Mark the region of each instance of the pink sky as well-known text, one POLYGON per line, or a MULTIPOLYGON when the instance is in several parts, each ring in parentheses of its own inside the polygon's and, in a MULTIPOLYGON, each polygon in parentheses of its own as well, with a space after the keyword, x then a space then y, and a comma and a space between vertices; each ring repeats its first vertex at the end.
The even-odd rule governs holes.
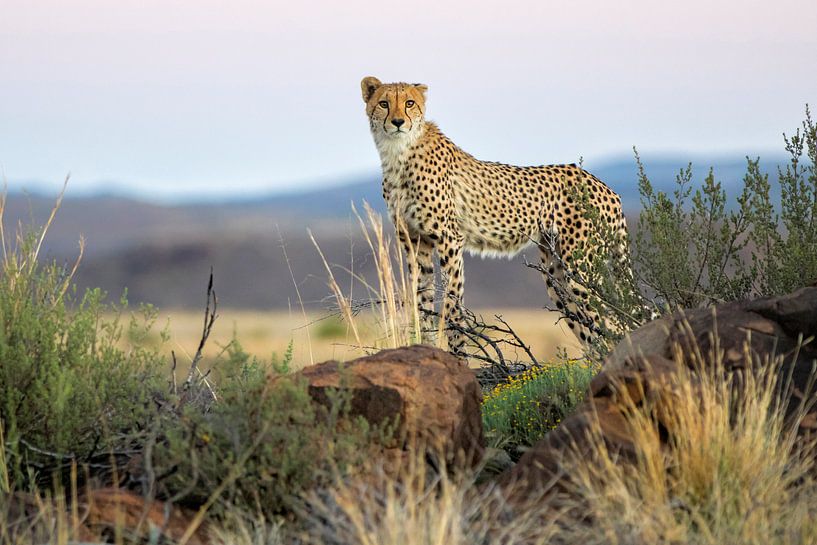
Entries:
POLYGON ((360 77, 371 74, 386 80, 421 81, 429 85, 430 115, 458 144, 479 157, 521 164, 571 162, 583 155, 589 164, 629 153, 634 144, 643 152, 750 153, 781 150, 780 133, 797 127, 807 101, 817 109, 817 3, 812 0, 764 2, 541 2, 407 2, 331 1, 311 2, 34 1, 1 0, 0 15, 0 160, 8 180, 39 180, 56 185, 69 170, 77 188, 93 188, 111 180, 126 190, 155 196, 283 189, 377 171, 378 159, 368 132, 358 88, 360 77))

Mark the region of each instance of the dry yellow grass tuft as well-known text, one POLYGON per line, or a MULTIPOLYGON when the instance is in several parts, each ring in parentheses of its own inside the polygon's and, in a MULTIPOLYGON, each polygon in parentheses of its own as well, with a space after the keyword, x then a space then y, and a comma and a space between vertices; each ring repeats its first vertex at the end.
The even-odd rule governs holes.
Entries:
POLYGON ((310 494, 305 500, 304 516, 307 527, 307 544, 319 545, 470 545, 475 543, 513 545, 536 545, 549 543, 557 528, 546 505, 537 506, 533 501, 528 509, 514 513, 506 513, 500 491, 492 488, 481 489, 476 486, 472 475, 454 475, 442 467, 440 471, 430 471, 424 455, 426 449, 416 448, 394 477, 377 468, 362 480, 338 481, 333 489, 310 494))

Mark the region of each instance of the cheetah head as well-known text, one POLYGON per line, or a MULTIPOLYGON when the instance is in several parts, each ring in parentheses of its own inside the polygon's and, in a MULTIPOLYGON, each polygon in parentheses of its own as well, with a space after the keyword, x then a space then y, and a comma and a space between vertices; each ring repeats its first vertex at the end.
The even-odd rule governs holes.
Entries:
POLYGON ((421 84, 394 83, 383 84, 375 77, 366 77, 361 82, 361 86, 363 99, 366 104, 366 111, 370 121, 370 127, 376 139, 385 137, 392 139, 398 139, 415 135, 422 129, 425 109, 425 95, 427 87, 421 84))

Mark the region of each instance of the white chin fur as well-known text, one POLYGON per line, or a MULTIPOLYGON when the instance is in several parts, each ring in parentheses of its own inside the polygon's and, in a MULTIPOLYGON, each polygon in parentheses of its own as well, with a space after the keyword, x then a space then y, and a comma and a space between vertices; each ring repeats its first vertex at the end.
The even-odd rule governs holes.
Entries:
POLYGON ((381 129, 372 130, 374 140, 380 154, 383 167, 398 168, 405 158, 404 156, 408 150, 418 139, 421 135, 422 131, 415 128, 409 131, 398 133, 387 133, 381 129))

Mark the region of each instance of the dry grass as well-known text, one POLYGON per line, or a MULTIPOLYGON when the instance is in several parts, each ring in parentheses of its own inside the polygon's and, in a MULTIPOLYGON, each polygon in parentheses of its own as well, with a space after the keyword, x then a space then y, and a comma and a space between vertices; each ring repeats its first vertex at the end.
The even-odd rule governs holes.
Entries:
POLYGON ((453 475, 444 468, 438 472, 429 471, 424 454, 426 449, 416 448, 395 476, 388 476, 379 467, 363 480, 339 481, 334 489, 310 494, 306 499, 305 517, 308 528, 306 542, 312 545, 459 545, 473 544, 534 545, 549 543, 556 530, 553 515, 545 504, 529 503, 531 508, 508 514, 499 490, 492 488, 479 489, 474 483, 472 474, 453 475))
POLYGON ((695 349, 685 351, 675 346, 675 361, 686 361, 693 372, 684 367, 670 381, 672 393, 644 407, 622 400, 629 412, 627 434, 635 441, 636 466, 621 464, 615 455, 607 451, 599 437, 594 437, 595 450, 590 457, 568 467, 578 496, 596 523, 581 537, 582 543, 646 544, 650 543, 737 544, 772 544, 817 543, 817 483, 814 478, 814 443, 797 440, 796 427, 808 408, 803 406, 792 422, 785 421, 779 381, 782 358, 745 352, 747 367, 757 371, 725 377, 721 353, 717 347, 706 355, 695 349), (661 443, 662 428, 671 437, 668 444, 661 443))
POLYGON ((627 433, 635 442, 636 462, 626 463, 605 448, 598 429, 590 435, 591 453, 568 455, 565 467, 572 499, 549 504, 533 497, 527 507, 510 512, 489 492, 479 491, 466 479, 456 480, 444 475, 429 476, 422 462, 409 467, 402 477, 373 487, 340 482, 329 494, 312 503, 316 506, 314 543, 395 544, 538 543, 647 545, 652 544, 817 544, 817 483, 814 477, 814 444, 796 439, 796 422, 784 422, 777 381, 780 358, 764 357, 763 362, 747 353, 745 357, 762 370, 754 374, 725 377, 717 349, 712 354, 684 353, 677 349, 676 357, 690 361, 696 371, 681 370, 669 379, 671 395, 650 405, 628 404, 627 433), (671 441, 662 443, 661 425, 667 428, 671 441))
MULTIPOLYGON (((329 285, 338 308, 354 337, 357 346, 365 347, 357 321, 361 309, 369 309, 377 319, 374 323, 379 331, 382 342, 381 348, 394 348, 419 343, 433 344, 442 348, 446 347, 445 337, 438 332, 424 331, 417 303, 418 271, 411 272, 405 260, 414 261, 414 248, 409 244, 407 255, 399 249, 392 235, 386 231, 381 217, 368 204, 364 202, 365 218, 353 207, 353 212, 357 219, 362 235, 369 248, 377 273, 376 280, 363 278, 352 270, 345 270, 365 287, 365 294, 355 294, 341 287, 335 276, 335 266, 326 261, 318 243, 313 236, 312 241, 323 259, 329 285)), ((404 230, 405 226, 398 224, 395 229, 404 230)), ((440 325, 445 323, 441 316, 440 325)))

